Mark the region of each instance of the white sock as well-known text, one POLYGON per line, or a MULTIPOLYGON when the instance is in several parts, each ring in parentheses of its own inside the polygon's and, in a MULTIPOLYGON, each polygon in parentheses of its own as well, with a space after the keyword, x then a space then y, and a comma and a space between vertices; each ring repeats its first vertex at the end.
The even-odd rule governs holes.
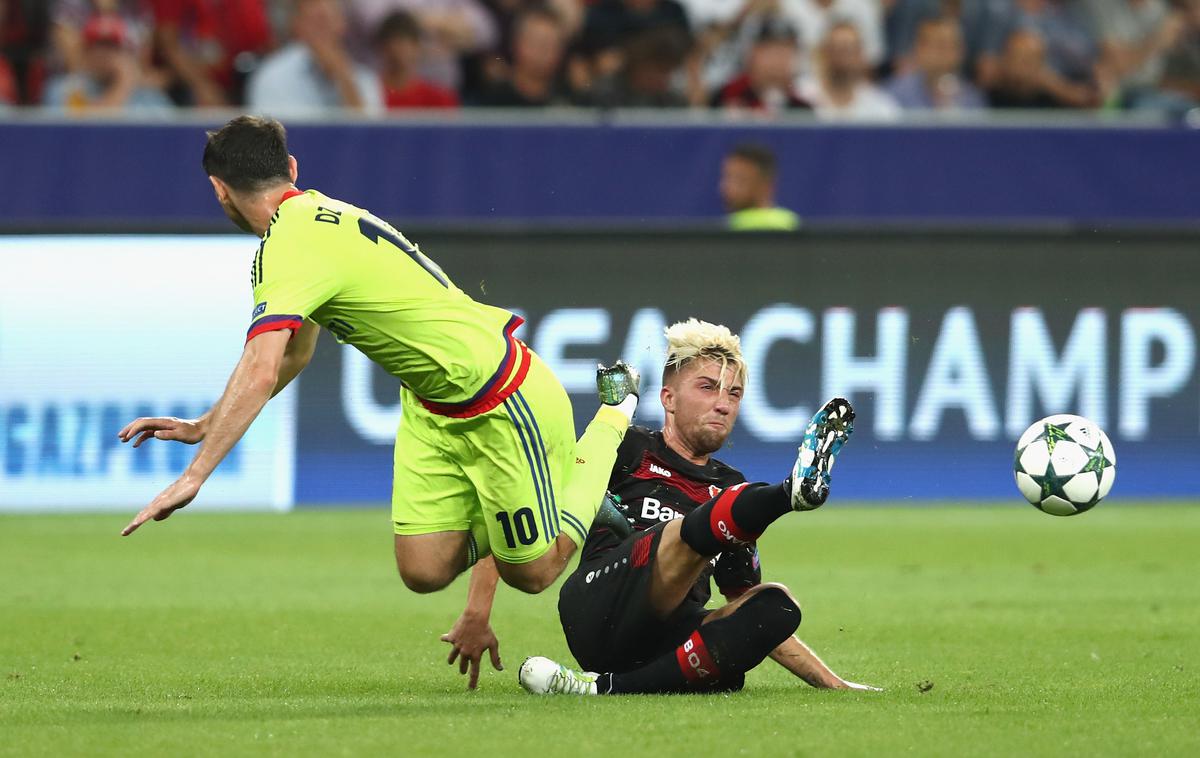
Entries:
POLYGON ((639 399, 636 395, 630 394, 626 398, 616 405, 612 406, 626 416, 631 424, 633 419, 639 399))

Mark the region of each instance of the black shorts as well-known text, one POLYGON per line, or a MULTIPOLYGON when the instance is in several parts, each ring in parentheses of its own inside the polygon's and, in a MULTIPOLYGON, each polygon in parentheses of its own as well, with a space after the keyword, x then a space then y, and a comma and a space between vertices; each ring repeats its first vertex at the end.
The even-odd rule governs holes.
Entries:
POLYGON ((654 562, 665 523, 632 535, 616 547, 596 557, 583 561, 561 588, 559 600, 560 618, 571 652, 582 667, 589 671, 619 673, 637 668, 682 644, 698 628, 709 611, 700 603, 688 597, 667 619, 660 619, 649 604, 649 593, 654 562))

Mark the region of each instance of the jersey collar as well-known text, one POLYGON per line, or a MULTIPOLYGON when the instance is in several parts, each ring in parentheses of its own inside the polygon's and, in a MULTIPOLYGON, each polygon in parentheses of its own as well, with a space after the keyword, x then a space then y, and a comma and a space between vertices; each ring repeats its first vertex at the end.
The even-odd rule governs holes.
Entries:
POLYGON ((294 197, 299 196, 305 193, 295 188, 287 190, 282 196, 281 195, 280 204, 294 197))

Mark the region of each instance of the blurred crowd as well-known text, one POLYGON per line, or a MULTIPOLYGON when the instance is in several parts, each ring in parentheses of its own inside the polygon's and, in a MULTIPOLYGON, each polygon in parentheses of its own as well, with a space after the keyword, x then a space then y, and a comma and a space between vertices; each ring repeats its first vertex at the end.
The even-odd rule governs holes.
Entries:
POLYGON ((796 109, 835 119, 890 120, 904 112, 1018 108, 1129 109, 1184 114, 1200 99, 1200 0, 0 0, 0 106, 39 105, 71 111, 231 106, 278 114, 343 108, 378 114, 391 109, 482 107, 692 107, 767 114, 796 109))

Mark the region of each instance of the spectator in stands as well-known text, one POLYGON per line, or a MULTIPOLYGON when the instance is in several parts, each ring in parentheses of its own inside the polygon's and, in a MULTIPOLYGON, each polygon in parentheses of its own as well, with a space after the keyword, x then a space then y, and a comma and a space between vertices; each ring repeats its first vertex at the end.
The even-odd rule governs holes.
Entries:
POLYGON ((787 0, 782 5, 786 17, 790 23, 800 31, 800 45, 806 56, 801 61, 802 73, 811 74, 819 64, 817 58, 821 46, 835 25, 847 23, 852 24, 858 32, 863 55, 868 67, 872 70, 883 61, 884 49, 880 0, 787 0))
MULTIPOLYGON (((713 92, 740 74, 751 49, 765 27, 772 25, 790 25, 783 15, 783 0, 681 0, 695 36, 692 62, 700 88, 713 92)), ((707 98, 701 97, 698 104, 702 104, 707 98)))
POLYGON ((1087 107, 1095 104, 1094 94, 1088 87, 1068 81, 1051 68, 1046 61, 1044 39, 1033 29, 1018 29, 1008 38, 991 86, 987 91, 988 103, 995 108, 1017 108, 1030 109, 1064 107, 1087 107))
MULTIPOLYGON (((18 99, 18 91, 16 78, 14 70, 4 53, 3 49, 0 49, 0 107, 16 104, 18 99)), ((8 12, 8 0, 0 0, 0 39, 3 39, 8 12)))
POLYGON ((895 101, 904 109, 979 109, 987 106, 978 90, 961 76, 964 48, 959 22, 955 18, 941 17, 926 20, 919 25, 915 47, 913 70, 893 79, 888 89, 895 101))
POLYGON ((423 34, 423 46, 419 74, 423 79, 439 85, 458 90, 462 79, 459 60, 461 56, 495 49, 499 37, 495 20, 480 0, 347 0, 347 6, 357 38, 368 42, 385 17, 398 10, 407 11, 415 16, 423 34))
POLYGON ((219 21, 208 0, 147 0, 154 13, 154 39, 157 55, 165 64, 169 78, 168 90, 176 101, 184 105, 214 107, 227 105, 227 97, 223 88, 217 81, 216 72, 223 59, 222 51, 217 36, 219 21))
POLYGON ((376 33, 375 44, 386 106, 390 109, 411 108, 455 108, 459 106, 459 96, 453 91, 419 78, 418 71, 421 54, 421 32, 415 17, 406 11, 397 11, 386 17, 376 33))
POLYGON ((127 48, 134 53, 145 69, 150 69, 153 46, 154 19, 152 11, 144 0, 53 0, 50 17, 53 54, 50 67, 53 73, 74 73, 84 69, 84 28, 88 21, 97 14, 114 15, 120 18, 124 25, 127 48))
POLYGON ((559 75, 566 44, 566 33, 557 15, 545 6, 534 6, 521 13, 514 23, 510 71, 508 78, 494 85, 482 95, 479 105, 495 107, 536 107, 570 104, 571 98, 559 75))
MULTIPOLYGON (((463 83, 459 89, 463 100, 469 102, 479 101, 481 95, 507 79, 509 75, 508 61, 511 56, 515 23, 518 16, 532 6, 546 6, 556 14, 568 40, 576 38, 582 26, 585 6, 582 0, 489 0, 482 0, 495 22, 498 32, 495 44, 490 48, 465 57, 463 61, 463 83)), ((584 92, 591 88, 591 71, 587 58, 569 49, 565 65, 567 79, 573 91, 584 92)))
POLYGON ((622 67, 617 75, 600 80, 593 85, 592 97, 596 104, 607 107, 653 108, 668 107, 686 107, 689 102, 687 97, 674 87, 675 75, 684 63, 690 42, 687 36, 674 28, 661 28, 643 33, 630 39, 624 47, 622 67))
POLYGON ((44 95, 44 105, 76 111, 90 109, 169 110, 172 104, 161 91, 146 84, 145 77, 136 53, 132 48, 125 23, 119 15, 95 15, 84 25, 82 67, 80 71, 63 75, 50 82, 44 95))
POLYGON ((338 0, 296 0, 291 24, 294 41, 268 57, 249 79, 247 90, 247 104, 252 110, 277 115, 290 111, 308 111, 338 107, 375 113, 383 110, 383 88, 374 73, 353 61, 346 47, 347 24, 338 0))
POLYGON ((863 54, 861 35, 854 24, 840 21, 831 27, 819 51, 817 72, 805 78, 800 88, 800 95, 811 104, 818 116, 825 118, 861 120, 892 120, 898 118, 901 110, 891 96, 874 85, 869 78, 869 65, 863 54))
POLYGON ((727 155, 723 161, 719 188, 722 200, 729 214, 727 220, 730 229, 738 231, 792 231, 798 229, 801 223, 798 215, 792 211, 776 205, 775 196, 777 165, 775 156, 769 148, 755 144, 744 144, 738 146, 727 155))
POLYGON ((1046 67, 1065 83, 1076 85, 1071 91, 1059 94, 1063 104, 1072 107, 1090 107, 1098 104, 1099 83, 1106 77, 1098 66, 1099 52, 1096 37, 1080 2, 1067 0, 1012 0, 998 7, 1007 9, 997 13, 989 20, 976 67, 976 83, 985 90, 991 88, 1008 40, 1016 30, 1031 30, 1042 39, 1046 67))
POLYGON ((1095 19, 1101 46, 1102 64, 1113 79, 1112 100, 1125 107, 1158 109, 1172 107, 1173 95, 1160 92, 1158 86, 1165 70, 1167 53, 1178 44, 1186 28, 1186 19, 1182 12, 1170 8, 1164 0, 1086 0, 1095 19))
POLYGON ((1185 97, 1194 102, 1200 102, 1200 0, 1183 0, 1181 8, 1184 29, 1175 45, 1167 51, 1163 75, 1160 85, 1165 91, 1185 97))
POLYGON ((690 34, 687 16, 682 6, 675 0, 599 0, 587 10, 582 33, 582 46, 591 57, 594 74, 597 78, 616 76, 623 66, 624 48, 626 41, 648 31, 664 28, 672 28, 684 34, 690 34))
MULTIPOLYGON (((1013 0, 1001 0, 997 2, 982 0, 891 0, 883 4, 887 9, 884 67, 893 75, 903 75, 914 67, 913 56, 918 27, 926 20, 938 18, 952 18, 958 22, 965 49, 963 74, 970 78, 974 77, 975 62, 990 39, 988 30, 1009 22, 1013 0)), ((996 44, 997 50, 1003 45, 996 44)))
POLYGON ((718 91, 711 102, 714 106, 737 110, 752 110, 773 113, 791 109, 807 109, 811 106, 797 91, 794 84, 798 71, 799 48, 795 32, 787 25, 776 23, 762 27, 758 38, 748 54, 745 71, 718 91))

